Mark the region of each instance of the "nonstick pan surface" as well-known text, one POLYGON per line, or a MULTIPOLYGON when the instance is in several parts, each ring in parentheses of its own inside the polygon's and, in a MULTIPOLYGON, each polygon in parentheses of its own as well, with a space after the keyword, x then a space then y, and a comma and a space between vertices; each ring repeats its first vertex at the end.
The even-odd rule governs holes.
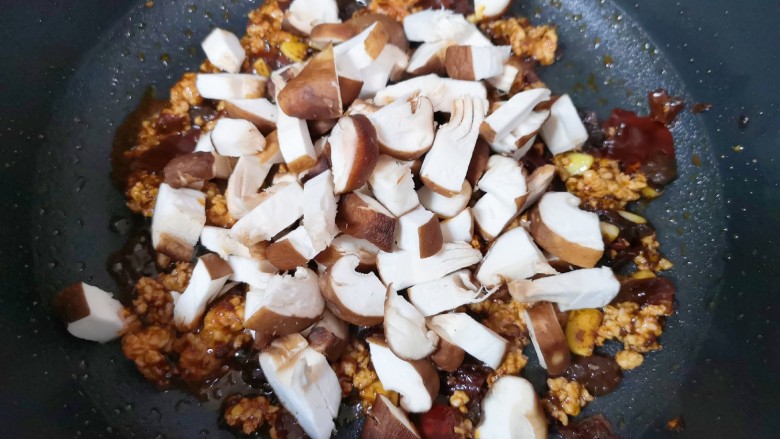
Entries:
MULTIPOLYGON (((712 111, 697 115, 685 110, 674 126, 680 174, 661 199, 642 208, 657 227, 664 252, 676 264, 670 275, 678 285, 678 311, 665 328, 662 351, 648 355, 643 367, 628 373, 620 389, 588 406, 587 413, 604 412, 622 437, 776 437, 779 392, 776 311, 778 225, 780 221, 780 175, 775 157, 780 147, 778 59, 780 4, 759 0, 736 3, 721 0, 640 2, 585 0, 515 2, 518 11, 538 22, 557 23, 563 59, 540 73, 553 90, 570 92, 578 106, 606 115, 613 106, 646 112, 646 91, 661 87, 686 98, 689 108, 699 101, 714 104, 712 111), (665 422, 681 415, 687 427, 681 434, 666 431, 665 422), (737 124, 742 115, 749 123, 737 124)), ((103 346, 70 338, 52 315, 48 301, 58 289, 82 279, 109 290, 115 289, 105 262, 142 223, 131 216, 120 193, 111 185, 109 155, 115 130, 151 85, 161 97, 185 69, 194 69, 203 57, 198 45, 213 25, 243 33, 246 12, 259 4, 247 1, 156 2, 150 9, 142 2, 81 2, 72 6, 37 0, 6 6, 0 22, 8 56, 3 56, 0 146, 2 150, 2 283, 2 347, 0 423, 9 437, 115 437, 231 437, 229 432, 218 427, 215 407, 180 391, 159 392, 146 383, 122 355, 118 343, 103 346)), ((360 426, 344 427, 338 437, 354 437, 360 426)))

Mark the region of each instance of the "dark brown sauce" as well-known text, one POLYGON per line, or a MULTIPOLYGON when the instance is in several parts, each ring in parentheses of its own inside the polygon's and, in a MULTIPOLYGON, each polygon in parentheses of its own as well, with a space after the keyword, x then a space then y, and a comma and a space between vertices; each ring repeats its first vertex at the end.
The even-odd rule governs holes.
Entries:
POLYGON ((634 302, 643 305, 659 305, 672 306, 676 293, 676 288, 673 282, 667 278, 661 276, 642 279, 629 279, 622 281, 620 291, 612 303, 629 302, 634 302))
POLYGON ((454 12, 466 15, 470 14, 474 12, 473 6, 473 2, 469 0, 421 0, 415 5, 422 9, 449 9, 454 11, 454 12))
POLYGON ((709 111, 712 107, 713 106, 712 104, 704 103, 695 103, 691 110, 692 113, 697 114, 709 111))
POLYGON ((684 99, 682 98, 669 95, 667 91, 663 89, 658 89, 648 93, 648 99, 651 118, 666 125, 671 125, 677 116, 684 107, 685 103, 684 99))
POLYGON ((604 131, 606 138, 601 153, 610 158, 620 161, 629 172, 637 170, 645 174, 651 184, 657 187, 661 187, 676 179, 677 171, 673 138, 667 126, 649 117, 642 117, 633 112, 616 108, 604 125, 604 131))
POLYGON ((455 427, 461 424, 463 417, 455 408, 448 405, 442 404, 434 404, 428 412, 418 415, 416 423, 422 439, 459 439, 460 437, 454 431, 455 427))
POLYGON ((111 254, 107 261, 108 271, 118 286, 119 299, 124 303, 128 303, 132 300, 136 282, 142 277, 146 276, 153 277, 158 273, 155 264, 155 252, 153 248, 147 221, 137 221, 132 232, 123 247, 111 254))
POLYGON ((161 138, 158 146, 151 148, 135 160, 131 162, 130 166, 131 170, 143 170, 157 173, 161 173, 165 166, 173 159, 181 155, 193 152, 200 136, 200 129, 196 127, 185 131, 170 133, 161 138))
POLYGON ((575 359, 566 371, 565 376, 570 380, 576 381, 583 385, 593 396, 602 396, 612 392, 619 386, 622 381, 622 373, 620 367, 612 357, 598 355, 594 355, 589 357, 579 357, 575 359))
POLYGON ((567 426, 560 426, 558 430, 563 439, 618 439, 618 436, 612 432, 612 428, 608 420, 602 414, 598 414, 579 421, 571 423, 567 426))
POLYGON ((137 142, 138 134, 141 130, 142 122, 148 119, 163 109, 167 103, 165 100, 155 99, 154 94, 154 89, 150 87, 146 90, 141 99, 139 106, 131 113, 126 118, 118 127, 115 134, 113 142, 111 155, 112 173, 112 181, 118 189, 124 190, 128 177, 131 172, 131 162, 125 157, 125 153, 134 147, 137 142))

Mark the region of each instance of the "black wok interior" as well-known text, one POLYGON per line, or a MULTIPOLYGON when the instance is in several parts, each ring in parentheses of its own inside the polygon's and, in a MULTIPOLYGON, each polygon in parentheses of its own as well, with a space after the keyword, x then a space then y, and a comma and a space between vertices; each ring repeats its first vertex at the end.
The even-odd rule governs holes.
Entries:
MULTIPOLYGON (((578 106, 606 115, 614 106, 646 113, 646 91, 661 87, 686 98, 689 108, 698 101, 714 105, 708 113, 682 112, 674 127, 680 176, 659 201, 638 208, 657 226, 665 254, 676 264, 670 275, 678 286, 678 310, 664 331, 662 351, 650 354, 641 368, 628 373, 621 389, 588 405, 586 413, 604 412, 622 437, 777 437, 780 407, 778 328, 776 323, 780 234, 780 86, 778 79, 780 3, 765 0, 696 2, 692 0, 641 2, 618 0, 515 0, 516 10, 538 22, 557 23, 563 59, 540 73, 554 91, 568 91, 578 106), (681 415, 687 428, 679 434, 665 430, 665 422, 681 415)), ((123 358, 118 342, 104 346, 71 338, 52 314, 48 303, 54 292, 80 279, 110 291, 116 288, 106 269, 106 260, 142 222, 133 218, 111 181, 109 157, 114 131, 151 85, 161 97, 186 69, 195 69, 203 57, 198 45, 213 25, 243 33, 246 13, 260 2, 239 0, 162 2, 146 8, 143 1, 102 1, 58 2, 31 0, 3 6, 0 29, 5 39, 0 74, 0 174, 2 206, 0 260, 2 275, 0 335, 3 359, 0 363, 0 437, 15 437, 232 437, 217 425, 216 403, 204 403, 181 391, 158 392, 123 358)), ((354 437, 360 426, 343 427, 338 438, 354 437)))

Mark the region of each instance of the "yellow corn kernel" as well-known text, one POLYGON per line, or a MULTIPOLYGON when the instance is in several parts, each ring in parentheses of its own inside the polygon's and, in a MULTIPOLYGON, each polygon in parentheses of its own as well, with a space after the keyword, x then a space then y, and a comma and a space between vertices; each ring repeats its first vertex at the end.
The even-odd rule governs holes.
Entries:
POLYGON ((258 58, 253 65, 256 74, 260 76, 266 77, 270 77, 271 72, 269 67, 264 59, 258 58))
POLYGON ((576 354, 582 356, 592 356, 598 331, 603 319, 601 311, 597 309, 582 309, 580 310, 574 310, 569 313, 566 325, 565 332, 568 345, 571 351, 576 354))
POLYGON ((652 271, 646 270, 643 270, 633 273, 631 277, 634 279, 644 279, 656 277, 654 273, 652 271))
POLYGON ((637 224, 646 224, 647 220, 643 217, 627 211, 618 211, 618 214, 622 217, 628 220, 637 224))
POLYGON ((308 48, 307 44, 297 41, 286 41, 281 44, 280 49, 283 54, 293 62, 299 62, 303 61, 306 55, 308 48))
POLYGON ((606 238, 609 243, 613 242, 618 236, 620 231, 618 227, 612 224, 604 222, 600 222, 600 226, 601 232, 603 237, 606 238))
POLYGON ((567 172, 570 176, 575 176, 583 173, 591 168, 594 162, 594 157, 588 154, 575 152, 567 154, 568 163, 564 166, 567 172))
POLYGON ((641 191, 642 196, 646 198, 651 199, 656 198, 661 195, 661 192, 648 186, 645 187, 641 189, 641 191))

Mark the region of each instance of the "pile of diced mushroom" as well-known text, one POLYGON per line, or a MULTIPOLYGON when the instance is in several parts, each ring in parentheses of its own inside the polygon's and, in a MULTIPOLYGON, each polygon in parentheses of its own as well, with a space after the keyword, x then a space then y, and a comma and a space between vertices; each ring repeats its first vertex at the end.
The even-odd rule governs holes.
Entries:
MULTIPOLYGON (((195 152, 176 158, 165 169, 165 182, 159 189, 152 222, 152 237, 155 250, 179 262, 192 260, 197 244, 211 252, 198 258, 188 288, 175 296, 174 321, 183 332, 198 327, 208 305, 239 282, 247 285, 244 325, 253 335, 263 371, 279 399, 311 438, 330 438, 342 391, 328 360, 337 358, 348 342, 348 326, 383 326, 383 335, 368 338, 371 360, 383 387, 400 393, 400 408, 380 394, 362 437, 420 437, 406 414, 429 411, 439 390, 438 369, 455 370, 466 353, 494 369, 502 363, 509 342, 458 308, 484 300, 502 287, 507 289, 515 301, 540 304, 527 308, 524 317, 540 362, 553 375, 562 373, 569 364, 569 348, 552 302, 562 311, 604 307, 617 295, 620 284, 609 267, 593 268, 604 254, 598 215, 579 209, 580 199, 566 192, 548 192, 555 170, 548 164, 528 175, 520 161, 539 137, 553 155, 577 149, 587 140, 587 132, 569 96, 553 97, 547 88, 518 92, 506 101, 488 104, 485 82, 507 94, 519 69, 509 59, 510 47, 496 46, 463 16, 446 10, 427 10, 407 16, 402 24, 384 16, 367 15, 341 23, 334 0, 294 0, 285 20, 321 50, 308 60, 273 72, 270 78, 238 73, 245 55, 236 35, 216 28, 202 44, 210 62, 225 73, 198 74, 196 87, 203 98, 222 101, 227 115, 201 137, 195 152), (237 222, 230 230, 206 225, 203 183, 214 178, 227 179, 226 205, 237 222), (549 263, 555 259, 580 268, 560 274, 549 263), (437 126, 435 113, 449 113, 449 122, 437 126), (281 164, 284 171, 267 178, 273 166, 281 164), (488 243, 484 255, 475 236, 488 243), (409 55, 409 42, 422 43, 409 55), (523 212, 527 221, 515 221, 523 212)), ((521 377, 499 377, 483 403, 477 438, 546 437, 547 424, 532 386, 521 377)), ((77 337, 104 342, 116 337, 124 326, 119 302, 100 289, 81 283, 63 292, 57 299, 67 311, 68 330, 77 337)), ((488 1, 493 9, 480 8, 483 14, 504 12, 488 1)))

